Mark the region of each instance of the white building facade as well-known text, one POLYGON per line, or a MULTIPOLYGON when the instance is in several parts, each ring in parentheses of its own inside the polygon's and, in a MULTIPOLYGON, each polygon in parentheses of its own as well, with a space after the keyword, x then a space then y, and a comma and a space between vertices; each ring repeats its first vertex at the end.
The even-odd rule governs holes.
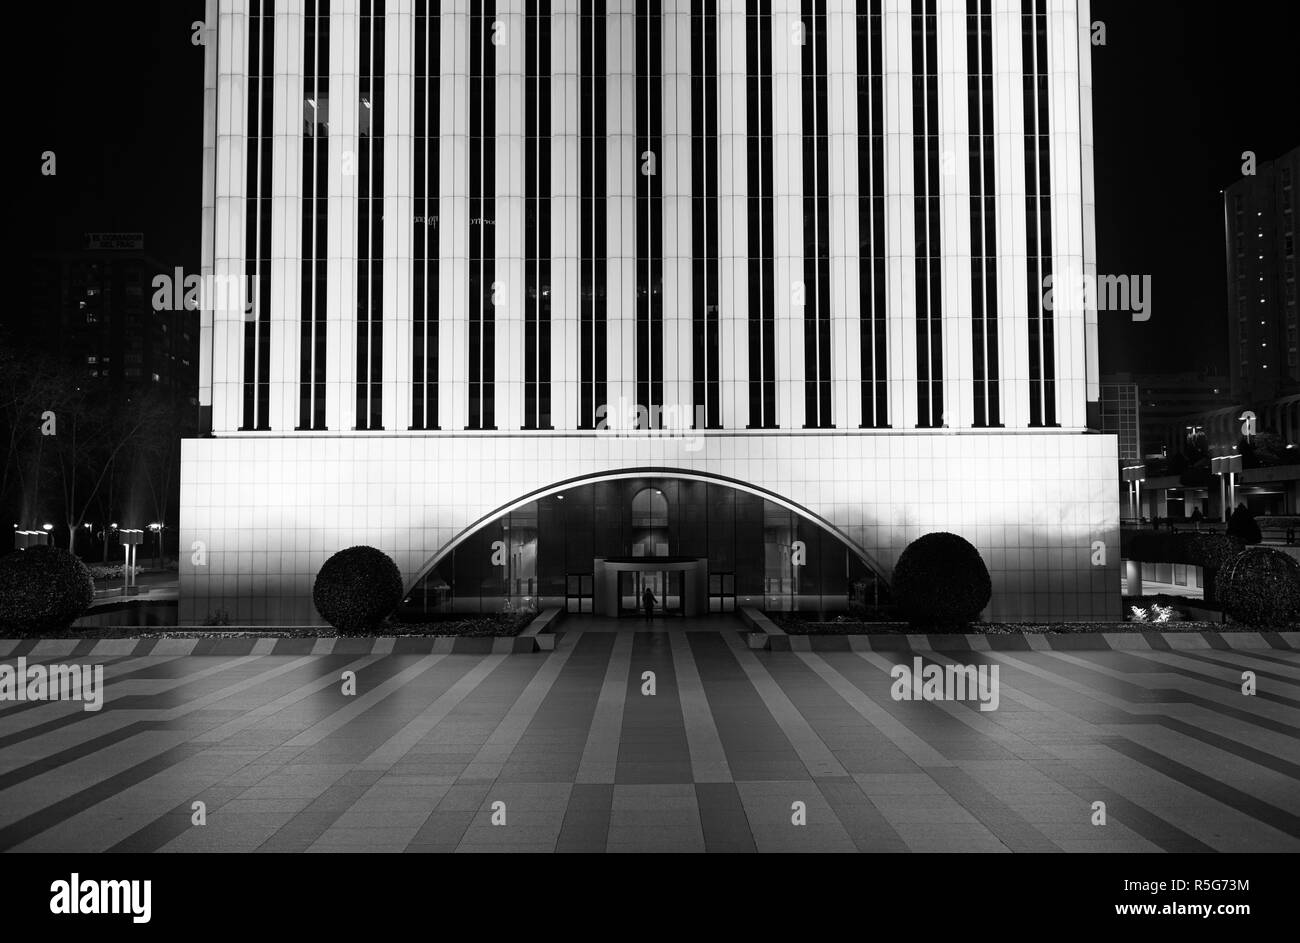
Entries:
POLYGON ((619 593, 690 594, 665 571, 696 562, 713 611, 746 605, 831 611, 883 591, 902 548, 927 531, 955 531, 978 547, 995 581, 986 619, 1090 621, 1119 617, 1116 439, 1088 432, 1088 404, 1098 400, 1096 311, 1044 304, 1044 280, 1064 271, 1096 276, 1087 0, 864 0, 857 2, 338 0, 209 0, 205 32, 204 283, 247 286, 237 305, 204 297, 200 402, 211 410, 210 436, 183 443, 181 622, 198 624, 222 609, 238 624, 315 623, 311 581, 329 554, 356 543, 377 546, 398 561, 415 606, 448 613, 547 603, 600 612, 599 575, 608 563, 635 572, 619 593))

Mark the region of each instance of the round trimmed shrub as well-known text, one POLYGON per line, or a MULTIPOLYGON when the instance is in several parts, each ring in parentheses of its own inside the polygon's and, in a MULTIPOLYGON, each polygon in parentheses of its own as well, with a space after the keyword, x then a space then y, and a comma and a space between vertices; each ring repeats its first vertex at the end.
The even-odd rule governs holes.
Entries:
POLYGON ((976 548, 962 537, 951 533, 939 532, 924 535, 906 546, 895 567, 891 587, 892 600, 914 628, 960 629, 978 617, 991 598, 992 590, 990 575, 976 548))
POLYGON ((313 601, 318 614, 342 634, 364 634, 374 631, 400 604, 403 592, 403 583, 400 570, 391 558, 378 549, 367 546, 355 546, 337 552, 326 561, 318 573, 313 588, 313 601))
POLYGON ((1257 627, 1284 628, 1300 619, 1300 563, 1284 552, 1270 548, 1252 547, 1238 554, 1222 568, 1219 574, 1219 598, 1227 614, 1235 621, 1257 627))
POLYGON ((39 545, 22 550, 16 550, 0 559, 0 633, 15 633, 19 636, 34 636, 53 631, 65 631, 94 601, 94 583, 90 572, 84 563, 68 550, 50 545, 39 545))

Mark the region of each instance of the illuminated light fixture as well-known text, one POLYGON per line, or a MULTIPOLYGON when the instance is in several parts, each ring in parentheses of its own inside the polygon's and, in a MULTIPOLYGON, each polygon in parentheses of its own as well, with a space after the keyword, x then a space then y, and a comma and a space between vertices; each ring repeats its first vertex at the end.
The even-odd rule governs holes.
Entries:
POLYGON ((311 107, 316 108, 317 106, 315 99, 307 98, 307 102, 311 107))
POLYGON ((52 523, 44 523, 43 526, 43 530, 47 531, 52 531, 53 527, 52 523))
POLYGON ((371 108, 371 103, 368 98, 363 96, 361 100, 363 105, 368 109, 371 108))

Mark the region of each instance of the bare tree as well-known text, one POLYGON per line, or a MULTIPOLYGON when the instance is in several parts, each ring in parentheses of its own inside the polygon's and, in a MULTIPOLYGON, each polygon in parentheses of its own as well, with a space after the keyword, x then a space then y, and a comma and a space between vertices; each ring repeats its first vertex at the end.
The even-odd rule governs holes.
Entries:
POLYGON ((125 408, 117 408, 106 402, 92 400, 88 395, 80 394, 65 409, 68 415, 61 421, 55 448, 65 523, 69 531, 69 550, 75 554, 78 532, 118 456, 138 444, 138 438, 153 412, 152 402, 142 399, 129 399, 125 408))

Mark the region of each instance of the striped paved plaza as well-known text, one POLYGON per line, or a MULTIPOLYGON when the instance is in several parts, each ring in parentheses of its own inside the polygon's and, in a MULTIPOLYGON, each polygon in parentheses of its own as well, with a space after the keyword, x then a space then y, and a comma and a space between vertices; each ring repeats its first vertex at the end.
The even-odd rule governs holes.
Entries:
POLYGON ((976 701, 894 701, 890 669, 915 657, 905 651, 754 652, 734 622, 624 624, 570 618, 555 652, 531 654, 296 654, 106 657, 104 709, 92 713, 71 702, 0 703, 0 849, 37 851, 1300 851, 1300 653, 1282 650, 922 652, 927 663, 999 667, 998 709, 980 712, 976 701), (1242 672, 1255 673, 1257 694, 1241 694, 1242 672), (206 825, 191 824, 198 800, 206 804, 206 825), (356 674, 356 694, 344 695, 342 677, 356 674), (1105 803, 1106 824, 1092 824, 1098 802, 1105 803))

